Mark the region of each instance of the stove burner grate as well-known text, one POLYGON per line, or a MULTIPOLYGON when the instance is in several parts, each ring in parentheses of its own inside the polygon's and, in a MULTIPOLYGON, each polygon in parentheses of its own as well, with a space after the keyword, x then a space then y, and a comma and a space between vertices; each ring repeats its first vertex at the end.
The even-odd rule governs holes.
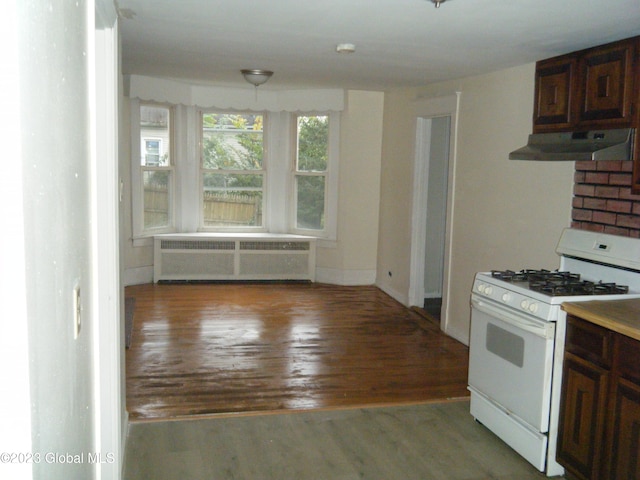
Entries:
POLYGON ((569 272, 553 271, 542 269, 524 269, 519 271, 507 270, 492 270, 491 273, 492 277, 503 280, 516 282, 537 281, 548 279, 576 280, 580 280, 580 275, 569 272))
POLYGON ((505 281, 514 282, 528 282, 528 289, 552 296, 600 295, 617 294, 627 294, 630 287, 611 283, 599 282, 597 283, 580 279, 580 274, 562 271, 552 271, 541 269, 537 270, 529 269, 524 269, 519 271, 507 270, 491 270, 492 277, 505 281))

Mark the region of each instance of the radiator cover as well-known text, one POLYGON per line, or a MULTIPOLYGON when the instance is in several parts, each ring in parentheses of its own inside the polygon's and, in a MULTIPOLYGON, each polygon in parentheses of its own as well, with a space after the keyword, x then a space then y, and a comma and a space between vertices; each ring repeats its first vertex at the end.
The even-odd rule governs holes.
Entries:
POLYGON ((168 234, 154 236, 154 281, 243 280, 315 280, 315 257, 316 249, 315 238, 288 234, 168 234))

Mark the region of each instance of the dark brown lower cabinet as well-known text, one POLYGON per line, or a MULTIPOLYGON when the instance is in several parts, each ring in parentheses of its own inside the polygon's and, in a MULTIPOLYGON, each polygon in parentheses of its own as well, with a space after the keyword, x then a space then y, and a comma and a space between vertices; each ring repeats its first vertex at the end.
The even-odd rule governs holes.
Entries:
POLYGON ((610 474, 608 478, 615 479, 635 480, 640 479, 640 390, 640 386, 622 379, 618 382, 615 406, 616 415, 614 433, 612 439, 610 455, 611 463, 610 474))
POLYGON ((596 441, 603 436, 605 422, 602 414, 603 406, 606 401, 609 374, 606 370, 570 353, 565 353, 563 372, 563 391, 559 432, 559 446, 557 451, 558 461, 582 479, 599 480, 598 469, 602 452, 602 442, 596 441))
POLYGON ((557 453, 557 461, 566 468, 568 478, 584 480, 640 480, 640 362, 640 342, 625 336, 594 325, 577 317, 568 315, 563 374, 561 405, 557 453))
POLYGON ((614 386, 615 390, 611 417, 609 421, 612 425, 611 431, 610 450, 607 455, 610 460, 610 479, 640 479, 640 342, 625 336, 619 336, 616 346, 618 361, 616 365, 618 373, 614 386))

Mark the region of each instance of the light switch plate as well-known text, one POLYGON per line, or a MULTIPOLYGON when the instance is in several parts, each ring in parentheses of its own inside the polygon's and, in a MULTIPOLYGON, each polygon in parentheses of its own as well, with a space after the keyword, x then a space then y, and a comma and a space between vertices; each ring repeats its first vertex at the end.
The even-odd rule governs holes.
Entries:
POLYGON ((73 321, 74 335, 74 339, 77 339, 80 333, 81 327, 81 320, 82 308, 80 290, 80 286, 77 284, 73 291, 73 321))

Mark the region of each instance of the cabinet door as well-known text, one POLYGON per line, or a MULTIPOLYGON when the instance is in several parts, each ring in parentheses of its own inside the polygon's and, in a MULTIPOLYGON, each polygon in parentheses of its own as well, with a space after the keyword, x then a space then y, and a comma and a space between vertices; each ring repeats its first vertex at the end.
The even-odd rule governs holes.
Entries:
POLYGON ((618 334, 616 339, 617 347, 617 371, 612 379, 615 388, 608 425, 609 433, 609 454, 606 458, 609 460, 610 478, 615 479, 640 479, 640 341, 618 334))
POLYGON ((577 477, 584 480, 601 480, 599 469, 603 443, 604 415, 609 375, 608 371, 570 353, 565 353, 557 453, 557 461, 577 477))
POLYGON ((604 368, 610 369, 612 363, 613 349, 613 335, 611 331, 605 328, 586 321, 578 317, 571 315, 567 315, 567 328, 565 346, 565 350, 579 357, 604 368))
POLYGON ((575 124, 575 103, 573 98, 576 87, 577 61, 575 56, 564 56, 538 62, 536 66, 533 129, 535 133, 557 130, 565 130, 575 124))
POLYGON ((631 480, 640 479, 640 386, 621 378, 617 382, 616 389, 614 415, 615 420, 614 424, 612 441, 610 447, 609 457, 611 462, 611 472, 609 478, 631 480))
POLYGON ((632 103, 634 72, 634 58, 636 39, 632 39, 607 46, 595 48, 583 55, 580 67, 582 95, 581 99, 579 123, 587 123, 596 128, 599 122, 608 128, 630 126, 632 121, 632 103))

